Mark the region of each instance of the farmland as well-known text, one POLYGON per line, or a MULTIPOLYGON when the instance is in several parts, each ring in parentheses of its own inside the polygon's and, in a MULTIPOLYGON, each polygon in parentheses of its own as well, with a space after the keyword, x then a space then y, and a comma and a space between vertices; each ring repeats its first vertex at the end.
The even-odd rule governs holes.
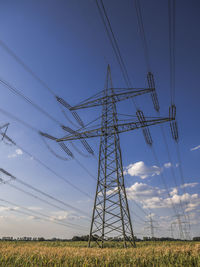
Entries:
POLYGON ((14 241, 10 242, 4 241, 0 241, 0 266, 8 266, 12 267, 19 266, 79 266, 144 266, 142 267, 149 266, 186 266, 188 267, 193 266, 195 267, 200 266, 200 242, 183 242, 179 241, 169 242, 141 242, 137 243, 137 248, 131 248, 123 249, 121 242, 108 243, 108 247, 101 249, 95 247, 91 248, 87 248, 87 242, 28 242, 14 241))

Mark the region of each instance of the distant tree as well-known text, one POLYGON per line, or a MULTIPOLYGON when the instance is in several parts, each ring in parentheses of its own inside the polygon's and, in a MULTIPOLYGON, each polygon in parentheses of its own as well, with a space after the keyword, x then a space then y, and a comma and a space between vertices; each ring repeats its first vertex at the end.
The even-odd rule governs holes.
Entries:
POLYGON ((72 239, 72 241, 88 241, 89 236, 87 235, 83 236, 74 236, 72 239))
POLYGON ((45 238, 43 237, 38 237, 38 241, 45 241, 45 238))
POLYGON ((148 237, 143 237, 143 241, 149 241, 151 239, 148 237))
POLYGON ((200 241, 200 237, 193 237, 193 241, 200 241))

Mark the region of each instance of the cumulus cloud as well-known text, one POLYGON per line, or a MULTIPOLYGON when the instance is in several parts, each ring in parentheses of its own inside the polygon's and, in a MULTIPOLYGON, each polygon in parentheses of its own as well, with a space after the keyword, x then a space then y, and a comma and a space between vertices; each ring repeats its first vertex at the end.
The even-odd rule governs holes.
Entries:
POLYGON ((17 158, 15 157, 19 156, 23 155, 23 151, 20 149, 16 149, 14 153, 9 155, 8 154, 8 158, 17 158))
POLYGON ((6 211, 10 211, 19 210, 19 207, 9 207, 1 206, 0 209, 0 211, 3 211, 1 212, 6 211))
POLYGON ((186 203, 189 203, 191 200, 191 203, 193 199, 194 200, 198 198, 198 194, 192 194, 186 193, 182 195, 175 194, 170 198, 165 199, 166 204, 171 204, 171 199, 173 203, 176 204, 180 204, 180 202, 188 204, 186 203))
MULTIPOLYGON (((150 199, 150 198, 159 196, 162 191, 158 188, 157 187, 153 187, 144 183, 140 183, 136 182, 130 187, 126 189, 127 195, 129 199, 132 199, 138 201, 141 197, 144 201, 146 199, 150 199)), ((159 200, 159 197, 158 198, 159 200)))
POLYGON ((166 168, 170 168, 172 166, 171 162, 168 162, 164 164, 165 169, 166 168))
POLYGON ((129 174, 131 176, 136 176, 141 178, 142 179, 146 179, 147 177, 151 177, 157 175, 159 175, 161 173, 162 169, 155 165, 151 166, 147 166, 143 161, 141 161, 131 164, 125 168, 124 174, 129 174))
POLYGON ((177 188, 173 188, 173 189, 170 193, 171 196, 173 196, 177 194, 178 192, 177 188))
POLYGON ((31 206, 27 208, 34 211, 42 210, 42 208, 37 206, 31 206))
POLYGON ((75 220, 84 218, 86 216, 80 216, 70 212, 66 211, 60 211, 56 212, 53 212, 53 215, 52 215, 50 220, 54 221, 55 219, 58 220, 62 221, 69 220, 75 220))
POLYGON ((199 205, 199 203, 197 202, 195 203, 190 203, 188 204, 186 209, 184 210, 187 212, 189 212, 195 210, 199 205))
POLYGON ((180 186, 181 188, 185 188, 190 187, 192 188, 198 185, 198 183, 196 182, 192 183, 186 183, 180 186))
POLYGON ((200 149, 200 145, 197 146, 192 148, 191 147, 190 151, 194 151, 200 149))
POLYGON ((140 183, 136 182, 131 186, 126 189, 128 199, 136 201, 142 205, 144 209, 154 209, 167 208, 171 208, 173 202, 173 205, 179 207, 180 203, 182 203, 185 207, 185 211, 188 212, 194 210, 198 207, 200 206, 200 199, 198 195, 199 194, 192 194, 186 193, 181 195, 179 194, 177 189, 175 188, 174 187, 167 197, 165 196, 166 194, 166 190, 151 186, 144 183, 140 183))

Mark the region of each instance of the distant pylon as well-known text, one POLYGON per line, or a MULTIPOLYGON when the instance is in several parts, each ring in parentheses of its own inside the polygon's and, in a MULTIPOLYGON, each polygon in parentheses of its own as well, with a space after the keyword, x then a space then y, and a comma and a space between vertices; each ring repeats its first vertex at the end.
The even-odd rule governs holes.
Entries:
POLYGON ((0 126, 0 133, 2 137, 1 136, 1 140, 3 140, 6 134, 9 124, 10 123, 7 123, 0 126))
POLYGON ((152 239, 153 241, 155 237, 154 234, 154 227, 151 213, 150 215, 150 220, 151 234, 152 239))

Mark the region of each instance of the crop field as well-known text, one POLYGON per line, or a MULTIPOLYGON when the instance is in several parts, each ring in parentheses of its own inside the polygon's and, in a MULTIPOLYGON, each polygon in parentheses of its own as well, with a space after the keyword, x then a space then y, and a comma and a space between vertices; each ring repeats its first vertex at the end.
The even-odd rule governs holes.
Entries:
POLYGON ((90 266, 138 266, 136 267, 145 266, 172 266, 170 267, 181 266, 188 267, 192 266, 196 267, 200 266, 200 242, 143 242, 137 243, 137 248, 131 248, 123 249, 121 243, 108 243, 108 248, 100 249, 95 247, 91 248, 87 248, 87 242, 32 242, 12 241, 14 242, 0 241, 0 266, 8 266, 12 267, 19 266, 43 266, 90 266))

